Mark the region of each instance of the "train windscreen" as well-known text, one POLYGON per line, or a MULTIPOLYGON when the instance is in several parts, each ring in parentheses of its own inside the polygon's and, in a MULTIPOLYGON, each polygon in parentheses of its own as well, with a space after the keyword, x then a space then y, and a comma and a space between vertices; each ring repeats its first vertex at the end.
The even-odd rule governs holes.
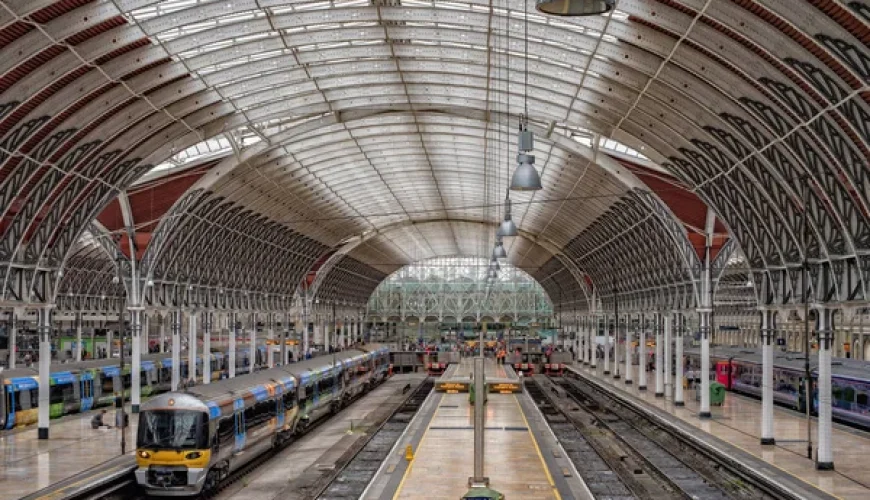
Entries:
POLYGON ((200 449, 207 448, 208 439, 207 432, 207 414, 201 411, 189 410, 154 410, 142 412, 140 416, 137 440, 137 447, 156 450, 161 449, 200 449))

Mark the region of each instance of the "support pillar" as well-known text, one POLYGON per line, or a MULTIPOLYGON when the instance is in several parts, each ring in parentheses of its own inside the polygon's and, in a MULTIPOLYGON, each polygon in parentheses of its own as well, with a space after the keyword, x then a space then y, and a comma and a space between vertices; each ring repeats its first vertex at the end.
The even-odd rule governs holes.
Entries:
POLYGON ((604 323, 604 345, 604 356, 603 375, 610 375, 610 327, 609 322, 607 314, 603 315, 604 323))
MULTIPOLYGON (((77 312, 75 316, 76 337, 75 362, 82 362, 82 354, 83 348, 82 344, 83 324, 83 316, 81 312, 77 312)), ((14 343, 10 343, 10 353, 14 353, 14 343)), ((14 337, 10 340, 14 341, 14 337)), ((10 368, 14 368, 14 366, 10 366, 10 368)))
POLYGON ((685 326, 685 319, 683 313, 676 313, 677 326, 676 331, 675 352, 676 366, 675 370, 677 379, 675 386, 674 405, 680 407, 685 406, 684 399, 683 376, 684 370, 683 353, 683 349, 685 326))
POLYGON ((633 336, 632 331, 634 326, 632 320, 632 315, 628 315, 626 319, 625 340, 625 348, 624 381, 626 385, 633 385, 633 348, 632 344, 633 340, 633 336))
POLYGON ((590 343, 589 348, 590 364, 591 368, 596 369, 597 367, 597 339, 599 328, 599 324, 600 318, 597 314, 593 314, 592 319, 590 331, 590 343))
POLYGON ((49 440, 50 404, 50 375, 51 353, 51 310, 53 306, 46 305, 39 307, 38 312, 39 358, 39 364, 38 413, 38 440, 49 440))
POLYGON ((256 341, 257 333, 257 327, 258 317, 257 313, 250 313, 250 344, 249 367, 249 373, 254 373, 256 362, 257 364, 257 345, 256 341))
POLYGON ((700 321, 701 347, 701 365, 700 369, 701 393, 701 398, 699 412, 699 418, 711 418, 710 405, 710 309, 699 309, 700 321))
POLYGON ((17 364, 18 347, 17 338, 17 332, 19 325, 20 318, 19 309, 13 307, 12 313, 12 317, 9 341, 9 358, 8 367, 10 370, 16 368, 17 364))
POLYGON ((166 328, 167 318, 166 314, 161 314, 159 317, 159 353, 165 353, 166 337, 166 328))
POLYGON ((239 316, 237 312, 231 312, 228 316, 229 321, 228 328, 228 378, 235 378, 236 374, 236 362, 237 352, 236 343, 240 327, 239 316))
POLYGON ((646 316, 641 314, 639 322, 640 326, 639 335, 639 343, 638 350, 639 358, 638 381, 638 391, 645 391, 647 388, 647 358, 646 335, 648 324, 646 316))
POLYGON ((212 331, 213 313, 209 311, 202 311, 203 343, 203 353, 202 357, 203 361, 203 384, 210 384, 212 374, 211 357, 212 359, 211 348, 211 339, 212 331))
POLYGON ((613 379, 619 379, 621 375, 620 372, 620 363, 619 346, 621 326, 620 323, 620 318, 617 312, 614 316, 614 344, 613 350, 614 354, 613 365, 613 379))
POLYGON ((669 311, 666 316, 667 320, 665 324, 663 347, 664 361, 663 365, 664 371, 664 385, 665 393, 668 394, 673 395, 672 388, 672 357, 671 352, 672 346, 674 325, 673 322, 673 313, 669 311))
POLYGON ((663 337, 663 333, 665 329, 670 327, 670 318, 668 314, 662 313, 657 313, 657 326, 655 332, 655 397, 664 397, 664 386, 663 337))
POLYGON ((275 322, 275 318, 273 313, 267 313, 267 322, 268 326, 267 333, 267 339, 272 342, 267 342, 267 367, 271 369, 275 366, 274 361, 274 346, 275 322))
POLYGON ((762 321, 761 330, 762 356, 762 419, 761 439, 760 441, 762 445, 775 445, 774 430, 774 407, 773 384, 773 348, 774 336, 773 311, 762 311, 761 316, 762 321))
MULTIPOLYGON (((824 308, 818 311, 818 343, 819 347, 818 354, 818 429, 816 465, 817 470, 834 470, 832 443, 832 397, 831 366, 833 335, 833 326, 832 322, 833 310, 824 308)), ((811 396, 806 399, 811 401, 811 396)))
POLYGON ((141 352, 145 354, 149 354, 150 326, 150 315, 143 310, 141 317, 142 331, 140 344, 141 352))
POLYGON ((180 339, 182 326, 182 310, 172 310, 170 314, 172 342, 171 352, 172 362, 171 385, 171 391, 177 392, 180 384, 180 377, 181 343, 180 339))
POLYGON ((195 384, 197 381, 197 339, 198 317, 196 311, 191 311, 188 316, 188 368, 189 366, 188 377, 189 381, 195 384))
POLYGON ((485 360, 483 356, 483 350, 481 349, 480 356, 474 359, 474 379, 475 399, 473 421, 474 425, 473 468, 473 477, 469 478, 469 487, 487 487, 489 484, 489 479, 484 475, 485 439, 485 413, 484 409, 485 389, 485 382, 484 378, 485 368, 485 360))
POLYGON ((134 306, 131 306, 127 308, 130 312, 131 342, 131 392, 130 390, 132 411, 133 414, 138 414, 141 401, 141 359, 142 355, 141 348, 142 322, 143 308, 134 306))
MULTIPOLYGON (((106 329, 106 359, 112 359, 113 337, 113 331, 110 329, 106 329)), ((118 322, 122 321, 122 318, 119 317, 118 322)))

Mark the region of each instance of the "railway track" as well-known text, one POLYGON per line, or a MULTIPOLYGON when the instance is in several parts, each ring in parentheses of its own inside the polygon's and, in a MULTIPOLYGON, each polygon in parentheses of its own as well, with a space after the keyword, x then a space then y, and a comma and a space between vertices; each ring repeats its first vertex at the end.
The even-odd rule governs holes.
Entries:
MULTIPOLYGON (((566 395, 593 419, 594 425, 607 430, 622 444, 623 449, 639 463, 641 469, 650 477, 658 481, 661 492, 657 493, 651 482, 647 483, 646 493, 657 498, 664 494, 671 498, 726 500, 732 498, 767 498, 750 488, 741 488, 739 483, 733 481, 727 474, 709 467, 709 457, 698 457, 688 453, 669 436, 660 432, 653 424, 622 406, 615 404, 590 385, 582 381, 554 377, 551 382, 563 390, 566 395)), ((640 492, 636 492, 641 496, 648 496, 640 492)))
POLYGON ((403 404, 398 407, 358 449, 350 451, 350 457, 336 473, 312 498, 320 500, 340 500, 360 498, 363 492, 406 429, 431 392, 435 381, 428 377, 410 396, 403 404))

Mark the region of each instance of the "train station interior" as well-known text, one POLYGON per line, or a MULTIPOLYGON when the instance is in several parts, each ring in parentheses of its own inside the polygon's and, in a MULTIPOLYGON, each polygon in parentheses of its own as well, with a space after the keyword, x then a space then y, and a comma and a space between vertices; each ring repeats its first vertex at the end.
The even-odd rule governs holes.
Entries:
POLYGON ((294 499, 870 499, 870 89, 870 0, 0 0, 0 500, 175 497, 294 499))

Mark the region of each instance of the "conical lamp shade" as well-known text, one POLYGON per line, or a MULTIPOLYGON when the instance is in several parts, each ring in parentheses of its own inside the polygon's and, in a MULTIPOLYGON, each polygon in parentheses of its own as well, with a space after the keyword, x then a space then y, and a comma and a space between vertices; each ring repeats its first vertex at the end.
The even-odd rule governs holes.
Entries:
POLYGON ((514 172, 512 178, 510 189, 516 191, 530 191, 541 190, 542 186, 540 176, 532 163, 522 162, 518 166, 514 172))
POLYGON ((499 230, 502 236, 507 237, 512 237, 517 236, 518 232, 517 227, 514 222, 510 219, 506 219, 500 224, 500 228, 499 230))
POLYGON ((497 242, 494 248, 493 253, 493 257, 496 259, 506 259, 507 257, 506 250, 501 242, 497 242))
POLYGON ((539 12, 546 14, 562 16, 588 16, 601 14, 607 12, 613 8, 615 4, 615 0, 536 0, 536 7, 539 12))

